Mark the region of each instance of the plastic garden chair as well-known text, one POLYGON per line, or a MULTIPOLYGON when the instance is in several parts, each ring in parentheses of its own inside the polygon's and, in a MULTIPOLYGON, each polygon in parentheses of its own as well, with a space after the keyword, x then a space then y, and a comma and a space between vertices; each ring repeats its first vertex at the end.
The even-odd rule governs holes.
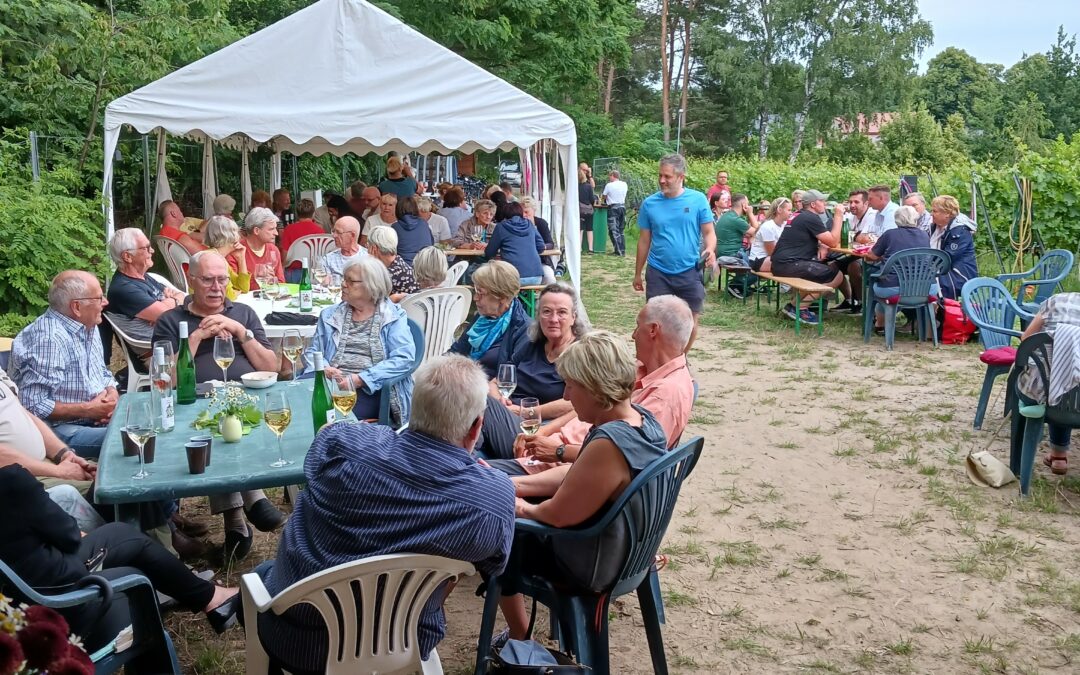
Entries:
POLYGON ((78 606, 95 601, 110 602, 116 593, 124 592, 132 616, 133 645, 121 652, 102 649, 91 655, 97 675, 117 672, 123 669, 128 673, 181 673, 171 638, 164 628, 159 611, 156 594, 150 581, 142 575, 131 574, 110 580, 98 575, 90 575, 80 580, 72 591, 46 595, 30 587, 4 562, 0 561, 0 586, 5 594, 13 595, 18 601, 58 609, 78 606))
POLYGON ((173 282, 177 288, 186 293, 188 289, 186 273, 186 267, 190 262, 190 255, 184 247, 176 241, 163 236, 154 236, 154 244, 163 257, 173 282))
MULTIPOLYGON (((925 339, 927 323, 930 327, 934 345, 938 345, 935 308, 938 297, 930 293, 939 276, 951 269, 951 258, 946 252, 929 248, 915 248, 900 251, 892 255, 879 274, 871 283, 882 276, 895 272, 898 282, 899 294, 886 298, 876 298, 884 307, 886 350, 892 350, 895 336, 897 309, 915 309, 918 314, 920 340, 925 339)), ((872 307, 866 311, 874 311, 872 307)))
POLYGON ((412 321, 416 322, 422 329, 425 341, 423 361, 446 353, 454 342, 455 332, 466 320, 472 301, 472 292, 468 287, 454 287, 448 288, 437 288, 425 290, 409 296, 401 301, 400 305, 412 321))
POLYGON ((380 674, 421 672, 427 675, 443 672, 437 652, 432 650, 426 662, 422 660, 418 647, 417 628, 422 609, 432 594, 446 581, 476 573, 472 564, 435 555, 393 554, 366 558, 335 566, 295 583, 271 598, 258 574, 248 572, 241 579, 246 630, 246 672, 250 675, 266 675, 271 662, 258 634, 258 614, 268 612, 280 614, 299 604, 308 604, 319 613, 328 627, 328 658, 324 672, 329 675, 380 674))
POLYGON ((308 259, 310 268, 314 268, 323 258, 329 252, 336 249, 332 235, 327 234, 315 234, 300 237, 291 244, 287 252, 284 267, 288 267, 304 258, 308 259))
POLYGON ((966 316, 979 328, 978 334, 983 350, 979 358, 987 367, 974 420, 974 429, 981 428, 995 379, 1009 372, 1015 360, 1016 349, 1012 344, 1012 339, 1021 337, 1021 331, 1016 328, 1017 319, 1026 324, 1033 317, 1017 304, 1003 284, 994 278, 979 277, 966 282, 961 290, 962 306, 966 316))
POLYGON ((128 367, 127 392, 137 392, 144 387, 149 388, 151 382, 150 375, 146 366, 139 355, 150 351, 152 346, 151 341, 137 339, 124 330, 123 324, 129 320, 107 311, 102 314, 116 336, 122 348, 128 367))
POLYGON ((1017 303, 1029 313, 1034 314, 1042 303, 1057 291, 1060 283, 1072 270, 1074 259, 1073 253, 1067 250, 1057 249, 1046 252, 1031 269, 1020 273, 998 275, 996 279, 1001 282, 1019 281, 1020 283, 1015 296, 1017 303), (1034 294, 1029 302, 1026 298, 1028 288, 1034 289, 1034 294))
POLYGON ((1007 406, 1013 413, 1012 432, 1010 442, 1010 469, 1020 477, 1020 492, 1022 496, 1028 496, 1038 447, 1042 437, 1045 424, 1051 422, 1074 428, 1080 427, 1080 387, 1074 388, 1063 396, 1056 405, 1051 406, 1045 400, 1027 404, 1020 397, 1018 386, 1020 373, 1027 367, 1034 367, 1042 384, 1044 394, 1049 391, 1052 339, 1049 334, 1040 332, 1024 340, 1016 350, 1016 360, 1009 378, 1009 394, 1007 406))
POLYGON ((410 318, 408 322, 415 346, 414 361, 407 373, 384 384, 380 391, 380 410, 378 424, 391 425, 391 414, 390 399, 392 388, 407 379, 413 378, 413 374, 420 365, 424 357, 425 347, 425 337, 419 325, 410 318))
POLYGON ((449 267, 443 285, 444 288, 454 287, 458 285, 461 279, 465 273, 469 264, 467 260, 461 260, 449 267))
MULTIPOLYGON (((573 652, 580 663, 591 668, 596 675, 609 675, 608 610, 611 599, 636 591, 641 609, 654 672, 666 674, 667 667, 662 638, 660 611, 651 578, 657 574, 654 565, 655 556, 669 523, 683 482, 695 465, 704 445, 704 438, 697 437, 657 459, 638 475, 596 524, 580 529, 553 528, 531 520, 516 520, 516 532, 570 541, 596 539, 618 518, 627 525, 629 549, 620 571, 612 585, 601 593, 553 585, 542 577, 527 575, 514 581, 525 593, 553 610, 558 618, 561 648, 573 652)), ((500 596, 500 580, 495 578, 488 581, 477 652, 476 675, 487 673, 490 644, 500 596)))

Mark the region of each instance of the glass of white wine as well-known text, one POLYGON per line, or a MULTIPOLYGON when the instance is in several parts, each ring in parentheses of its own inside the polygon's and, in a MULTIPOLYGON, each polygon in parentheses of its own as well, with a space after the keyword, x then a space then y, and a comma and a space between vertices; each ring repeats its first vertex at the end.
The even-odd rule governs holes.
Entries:
POLYGON ((331 273, 327 272, 327 287, 332 299, 340 297, 342 277, 335 273, 331 273))
POLYGON ((499 365, 497 381, 497 387, 504 401, 509 401, 509 398, 516 388, 516 369, 515 364, 505 363, 499 365))
POLYGON ((215 363, 222 369, 223 379, 224 384, 228 382, 227 369, 235 361, 235 349, 232 335, 215 335, 214 350, 213 354, 215 363))
POLYGON ((267 283, 261 286, 262 294, 271 300, 271 313, 274 313, 275 300, 280 296, 280 289, 277 283, 267 283))
POLYGON ((150 404, 145 401, 133 401, 128 408, 126 422, 123 431, 138 448, 139 464, 139 471, 132 475, 133 479, 140 480, 152 475, 145 470, 144 455, 144 449, 147 442, 156 435, 150 404))
POLYGON ((303 352, 304 344, 301 336, 299 330, 293 329, 287 329, 283 334, 281 346, 283 355, 290 362, 293 372, 293 379, 287 386, 291 387, 299 385, 297 377, 297 362, 301 353, 303 352))
POLYGON ((521 420, 520 425, 522 432, 528 436, 534 436, 539 430, 542 423, 539 400, 536 398, 522 398, 520 406, 520 416, 521 420))
POLYGON ((341 379, 329 378, 329 383, 332 400, 335 409, 341 415, 342 419, 348 416, 355 406, 357 398, 357 394, 351 374, 343 373, 341 379))
POLYGON ((279 468, 293 464, 291 460, 285 459, 281 437, 292 421, 292 412, 286 392, 278 391, 265 394, 264 419, 268 427, 277 437, 279 452, 279 459, 268 465, 273 468, 279 468))

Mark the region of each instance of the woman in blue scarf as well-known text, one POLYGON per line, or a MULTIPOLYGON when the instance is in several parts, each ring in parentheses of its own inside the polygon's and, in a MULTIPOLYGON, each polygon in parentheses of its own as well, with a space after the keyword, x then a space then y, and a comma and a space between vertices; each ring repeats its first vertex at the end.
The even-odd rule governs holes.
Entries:
POLYGON ((469 328, 450 348, 450 352, 467 356, 476 361, 483 367, 489 378, 496 377, 499 364, 509 361, 515 347, 522 339, 527 339, 526 334, 530 319, 522 304, 517 298, 520 288, 518 271, 510 264, 502 261, 492 261, 481 266, 473 273, 474 297, 478 316, 469 328))

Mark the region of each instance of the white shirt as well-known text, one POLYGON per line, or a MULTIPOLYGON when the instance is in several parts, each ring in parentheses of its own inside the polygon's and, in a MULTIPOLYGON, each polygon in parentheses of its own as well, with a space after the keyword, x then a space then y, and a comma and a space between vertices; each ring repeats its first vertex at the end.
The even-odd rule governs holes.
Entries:
POLYGON ((764 246, 765 242, 775 243, 779 238, 783 230, 783 226, 777 224, 771 217, 763 220, 751 243, 749 259, 754 260, 765 258, 769 255, 764 246))
POLYGON ((442 216, 434 213, 429 216, 427 223, 432 233, 433 239, 437 243, 451 239, 452 237, 448 220, 442 216))
POLYGON ((607 205, 621 205, 625 204, 628 187, 627 182, 620 180, 613 180, 606 184, 602 194, 607 205))
POLYGON ((379 213, 375 213, 366 219, 361 232, 361 236, 369 236, 371 232, 375 227, 382 226, 392 227, 393 222, 389 223, 384 222, 379 213))
POLYGON ((879 238, 886 231, 896 228, 895 217, 895 213, 899 207, 896 203, 890 202, 880 211, 869 210, 863 220, 863 226, 862 231, 879 238))
POLYGON ((343 275, 344 269, 353 261, 361 259, 370 254, 361 246, 357 253, 351 256, 347 256, 343 255, 340 249, 336 249, 326 254, 322 261, 323 267, 326 272, 336 274, 340 276, 343 275))

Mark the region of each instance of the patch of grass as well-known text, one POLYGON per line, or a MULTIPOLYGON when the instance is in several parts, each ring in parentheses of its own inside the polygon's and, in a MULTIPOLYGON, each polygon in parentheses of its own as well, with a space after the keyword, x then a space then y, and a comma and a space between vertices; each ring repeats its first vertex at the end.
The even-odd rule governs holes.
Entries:
POLYGON ((771 656, 772 654, 768 648, 749 637, 746 636, 724 640, 722 642, 726 649, 740 651, 760 656, 771 656))
POLYGON ((1067 634, 1069 635, 1055 637, 1054 642, 1055 648, 1064 653, 1069 654, 1080 654, 1080 634, 1074 633, 1067 634))
POLYGON ((769 521, 759 520, 759 524, 763 529, 772 530, 780 529, 791 530, 795 530, 804 525, 805 525, 805 521, 793 521, 781 516, 775 520, 769 521))
POLYGON ((850 577, 845 571, 828 568, 823 568, 818 576, 815 580, 820 582, 833 581, 847 581, 850 577))
POLYGON ((980 636, 977 640, 966 638, 964 640, 964 645, 963 649, 966 654, 991 654, 995 651, 994 637, 980 636))
POLYGON ((738 604, 737 604, 730 608, 721 610, 720 617, 729 621, 733 621, 742 617, 745 612, 745 608, 738 604))
POLYGON ((790 569, 785 567, 777 573, 776 578, 781 579, 790 577, 791 573, 790 569))
POLYGON ((674 606, 696 606, 698 603, 698 599, 686 594, 674 590, 670 590, 664 593, 664 599, 665 605, 674 606))
POLYGON ((693 540, 689 540, 682 543, 670 545, 663 548, 660 553, 671 556, 679 555, 692 556, 700 556, 705 554, 705 549, 701 544, 693 540))
POLYGON ((844 587, 843 591, 846 595, 863 599, 873 599, 873 597, 868 590, 862 587, 849 587, 844 587))
POLYGON ((818 659, 809 663, 799 665, 800 670, 805 670, 826 672, 833 673, 843 673, 842 669, 834 663, 820 659, 818 659))
POLYGON ((725 567, 749 567, 761 564, 763 555, 761 547, 751 541, 741 541, 737 542, 721 542, 720 544, 723 549, 722 553, 713 558, 713 568, 710 580, 714 578, 719 569, 725 567))
POLYGON ((920 510, 916 510, 909 516, 903 516, 894 524, 886 526, 896 529, 901 535, 909 536, 914 533, 918 526, 923 523, 931 521, 930 516, 924 511, 920 510))
POLYGON ((842 450, 839 446, 832 454, 836 457, 844 458, 845 457, 854 457, 857 453, 856 449, 850 447, 842 450))
POLYGON ((822 556, 818 553, 814 553, 812 554, 805 554, 797 557, 796 560, 799 564, 813 568, 822 560, 822 556))
POLYGON ((791 441, 786 441, 777 444, 777 447, 784 449, 797 449, 801 447, 797 442, 791 441))
POLYGON ((912 640, 902 638, 894 643, 886 645, 885 648, 886 649, 893 654, 899 656, 910 656, 914 654, 916 648, 912 640))
POLYGON ((902 457, 901 462, 908 467, 913 467, 918 465, 920 460, 920 456, 917 450, 911 449, 902 457))
POLYGON ((934 465, 923 465, 918 469, 918 473, 925 476, 934 476, 938 475, 939 471, 938 467, 934 465))

